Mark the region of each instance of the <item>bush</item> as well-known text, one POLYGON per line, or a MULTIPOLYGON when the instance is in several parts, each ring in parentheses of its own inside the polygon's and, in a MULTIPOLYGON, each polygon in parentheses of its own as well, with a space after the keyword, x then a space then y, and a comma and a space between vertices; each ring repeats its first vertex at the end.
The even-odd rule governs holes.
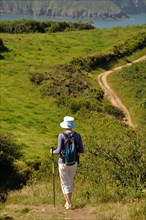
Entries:
POLYGON ((90 163, 90 168, 89 166, 88 171, 92 172, 93 176, 91 179, 92 182, 100 181, 105 183, 108 187, 115 185, 115 189, 120 193, 120 188, 123 195, 127 190, 132 190, 134 194, 132 195, 138 196, 142 195, 142 192, 145 186, 146 164, 145 150, 145 146, 139 139, 134 132, 129 130, 126 135, 121 134, 121 143, 119 140, 114 142, 114 146, 109 140, 105 140, 104 143, 100 143, 96 135, 88 137, 87 143, 86 144, 90 146, 89 153, 87 163, 90 163), (94 168, 98 169, 98 173, 96 175, 97 170, 93 170, 94 168))
POLYGON ((4 193, 11 189, 18 189, 25 185, 30 176, 31 172, 30 168, 27 165, 22 159, 23 159, 23 155, 21 149, 21 147, 16 144, 13 135, 9 133, 0 133, 0 192, 1 198, 4 198, 4 193))
POLYGON ((94 29, 94 28, 91 24, 85 23, 78 23, 64 22, 42 21, 28 20, 22 19, 24 20, 12 21, 0 21, 0 32, 3 33, 33 33, 37 32, 41 33, 52 32, 59 32, 73 30, 83 30, 94 29))
POLYGON ((73 114, 77 113, 82 108, 89 110, 87 111, 105 112, 119 119, 123 119, 124 115, 122 111, 117 108, 113 107, 108 103, 105 102, 104 97, 104 92, 100 89, 90 88, 91 80, 85 72, 78 70, 73 66, 81 61, 78 59, 74 59, 70 65, 56 65, 52 66, 52 67, 48 73, 42 73, 36 72, 38 73, 32 72, 30 75, 30 79, 35 85, 39 86, 41 93, 45 96, 52 96, 59 107, 61 106, 69 108, 73 114))
POLYGON ((118 108, 113 106, 110 104, 105 100, 104 99, 103 108, 103 112, 108 113, 110 115, 112 115, 116 118, 120 120, 124 120, 123 119, 125 116, 124 112, 118 108))
POLYGON ((30 81, 34 84, 36 85, 40 85, 43 80, 46 79, 45 73, 41 73, 37 72, 37 73, 32 72, 29 77, 30 81))
POLYGON ((146 47, 146 33, 142 32, 137 35, 132 37, 124 42, 114 46, 112 52, 110 53, 97 54, 84 57, 85 58, 73 58, 73 59, 70 63, 73 65, 77 66, 89 72, 89 71, 97 69, 97 67, 103 68, 105 69, 109 69, 111 65, 112 64, 117 60, 126 56, 128 56, 132 54, 132 53, 145 47, 146 47))
POLYGON ((4 57, 1 53, 9 51, 8 49, 4 44, 2 39, 0 37, 0 59, 3 59, 4 57))
POLYGON ((0 133, 0 152, 4 154, 7 154, 8 158, 10 156, 12 160, 19 159, 22 157, 21 148, 21 147, 16 145, 14 137, 13 138, 12 134, 8 133, 0 133))

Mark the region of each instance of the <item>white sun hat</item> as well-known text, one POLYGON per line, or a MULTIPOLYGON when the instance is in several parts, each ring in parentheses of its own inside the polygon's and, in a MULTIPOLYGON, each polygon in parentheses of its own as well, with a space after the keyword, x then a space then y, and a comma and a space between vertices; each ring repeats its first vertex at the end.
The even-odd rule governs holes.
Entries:
POLYGON ((69 116, 65 116, 64 119, 64 121, 60 123, 60 125, 61 127, 66 129, 69 128, 69 129, 76 128, 76 126, 74 122, 74 118, 69 116))

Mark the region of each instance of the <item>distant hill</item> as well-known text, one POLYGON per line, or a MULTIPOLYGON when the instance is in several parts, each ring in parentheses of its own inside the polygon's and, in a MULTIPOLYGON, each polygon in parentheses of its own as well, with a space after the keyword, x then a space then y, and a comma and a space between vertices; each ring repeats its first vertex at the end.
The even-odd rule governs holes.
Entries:
POLYGON ((64 17, 81 18, 85 18, 110 19, 121 19, 129 16, 127 15, 130 14, 141 13, 145 12, 146 4, 146 0, 90 0, 0 0, 0 3, 1 13, 7 14, 11 13, 16 14, 24 14, 36 16, 40 16, 44 15, 52 17, 64 17))

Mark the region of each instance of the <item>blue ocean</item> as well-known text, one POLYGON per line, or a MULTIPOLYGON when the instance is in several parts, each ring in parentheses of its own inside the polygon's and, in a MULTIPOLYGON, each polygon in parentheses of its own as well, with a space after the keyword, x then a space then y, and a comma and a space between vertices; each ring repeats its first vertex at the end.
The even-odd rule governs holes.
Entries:
POLYGON ((115 20, 93 20, 86 18, 87 19, 82 19, 64 18, 58 18, 43 16, 36 16, 18 15, 12 15, 0 14, 0 20, 16 20, 25 19, 42 20, 60 21, 75 22, 85 22, 90 23, 97 28, 109 28, 119 26, 130 26, 146 24, 146 13, 142 14, 130 15, 130 17, 129 19, 115 20))

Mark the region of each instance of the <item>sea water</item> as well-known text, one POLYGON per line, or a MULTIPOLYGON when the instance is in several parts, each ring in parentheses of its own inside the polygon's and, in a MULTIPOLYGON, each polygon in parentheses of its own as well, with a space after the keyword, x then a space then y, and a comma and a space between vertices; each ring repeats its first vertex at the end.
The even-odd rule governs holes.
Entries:
POLYGON ((146 24, 146 13, 133 15, 129 15, 130 18, 129 19, 109 20, 101 20, 85 18, 58 18, 43 16, 37 16, 19 15, 14 15, 10 14, 8 15, 0 13, 0 20, 12 20, 29 19, 45 21, 48 20, 54 21, 58 21, 75 22, 85 22, 90 23, 97 28, 109 28, 119 26, 128 26, 141 25, 146 24))

